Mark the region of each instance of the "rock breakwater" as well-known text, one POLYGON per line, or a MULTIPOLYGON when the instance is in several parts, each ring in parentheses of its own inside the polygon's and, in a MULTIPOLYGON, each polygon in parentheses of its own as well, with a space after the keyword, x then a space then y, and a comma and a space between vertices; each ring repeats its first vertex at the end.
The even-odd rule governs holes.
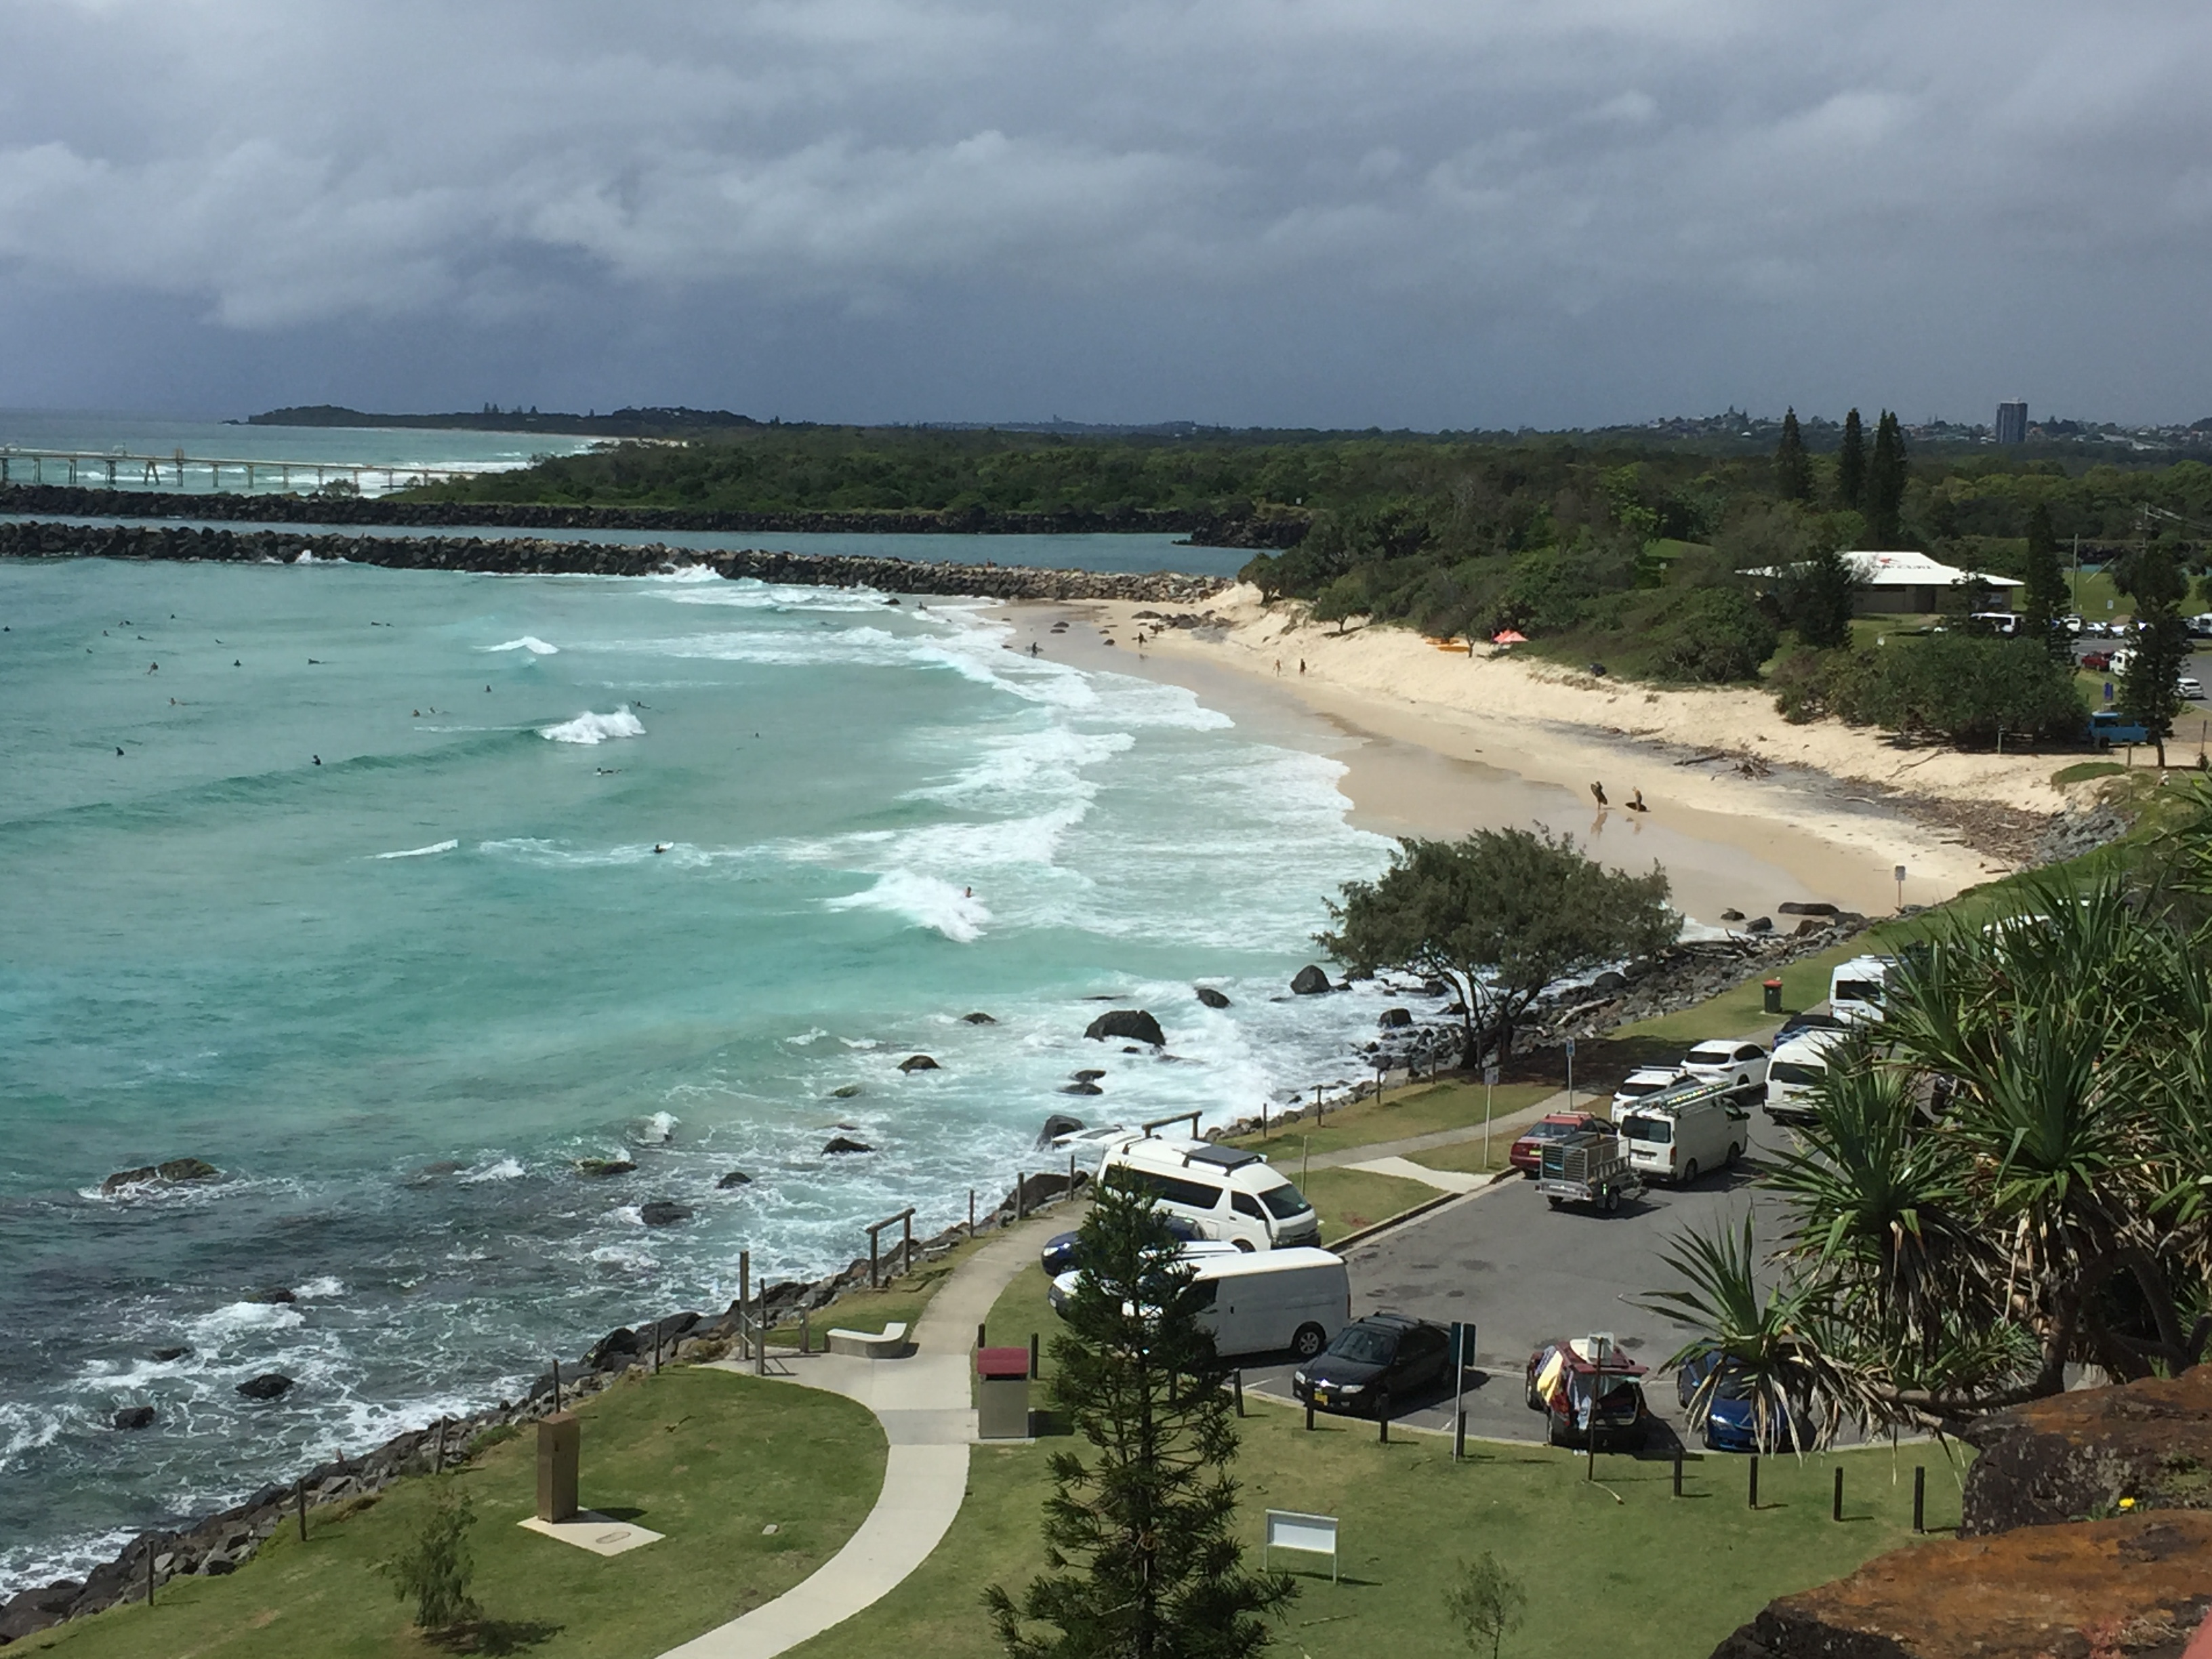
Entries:
POLYGON ((85 526, 45 521, 0 522, 0 558, 76 558, 254 563, 341 561, 391 568, 511 574, 550 574, 643 576, 679 568, 708 568, 727 578, 820 586, 864 586, 888 592, 1011 599, 1121 599, 1176 604, 1201 603, 1230 586, 1224 579, 1166 572, 1116 573, 752 550, 709 553, 656 544, 623 545, 529 538, 489 540, 461 536, 377 537, 201 528, 172 524, 85 526))
POLYGON ((525 529, 678 530, 726 532, 959 534, 1169 533, 1187 535, 1194 544, 1238 548, 1282 548, 1294 545, 1307 531, 1305 514, 1280 510, 1247 515, 1203 509, 1071 508, 1046 513, 1007 512, 974 507, 935 510, 749 512, 706 508, 518 502, 463 502, 366 496, 303 496, 289 494, 194 494, 33 484, 0 487, 0 514, 131 519, 185 519, 241 522, 422 526, 467 525, 525 529))

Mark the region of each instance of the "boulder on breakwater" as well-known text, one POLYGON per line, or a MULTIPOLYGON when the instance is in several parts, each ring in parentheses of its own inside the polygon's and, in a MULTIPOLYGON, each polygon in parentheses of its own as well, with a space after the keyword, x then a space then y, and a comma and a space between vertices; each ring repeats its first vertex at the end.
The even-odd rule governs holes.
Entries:
POLYGON ((1326 972, 1317 965, 1308 964, 1298 971, 1291 983, 1291 993, 1299 995, 1322 994, 1330 992, 1334 988, 1326 972))

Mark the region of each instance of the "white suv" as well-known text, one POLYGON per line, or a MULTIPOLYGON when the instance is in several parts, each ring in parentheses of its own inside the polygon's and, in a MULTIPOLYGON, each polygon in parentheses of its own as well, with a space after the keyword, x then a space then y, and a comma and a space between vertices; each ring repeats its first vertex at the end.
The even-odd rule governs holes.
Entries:
POLYGON ((1623 1113, 1641 1099, 1681 1080, 1687 1074, 1677 1066, 1642 1066, 1634 1070, 1624 1079, 1612 1097, 1612 1117, 1618 1123, 1623 1113))
POLYGON ((1681 1071, 1703 1080, 1731 1084, 1741 1090, 1765 1085, 1769 1059, 1767 1051, 1757 1042, 1715 1040, 1698 1043, 1691 1049, 1681 1062, 1681 1071))

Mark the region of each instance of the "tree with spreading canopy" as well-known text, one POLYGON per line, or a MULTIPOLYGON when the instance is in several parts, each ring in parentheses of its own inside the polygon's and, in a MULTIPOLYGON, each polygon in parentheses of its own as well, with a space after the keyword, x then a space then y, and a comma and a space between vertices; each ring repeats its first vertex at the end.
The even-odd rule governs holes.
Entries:
POLYGON ((1341 902, 1329 904, 1336 928, 1316 937, 1356 977, 1392 967, 1448 980, 1458 988, 1463 1009, 1462 1063, 1475 1066, 1491 1041, 1508 1054, 1516 1025, 1546 988, 1565 977, 1656 953, 1678 937, 1681 918, 1668 908, 1669 884, 1657 864, 1644 876, 1607 869, 1579 851, 1571 837, 1511 828, 1480 830, 1458 842, 1403 838, 1378 879, 1345 884, 1341 902))
POLYGON ((1052 1347, 1054 1401, 1093 1455, 1063 1450, 1054 1455, 1043 1530, 1048 1571, 1030 1582, 1019 1601, 996 1584, 983 1597, 1008 1659, 1249 1659, 1269 1644, 1265 1615, 1284 1609, 1297 1589, 1287 1575, 1247 1572, 1234 1528, 1237 1486, 1226 1472, 1238 1445, 1225 1366, 1200 1319, 1212 1286, 1200 1285, 1164 1217, 1148 1195, 1112 1182, 1103 1185, 1079 1231, 1076 1255, 1083 1271, 1052 1347))

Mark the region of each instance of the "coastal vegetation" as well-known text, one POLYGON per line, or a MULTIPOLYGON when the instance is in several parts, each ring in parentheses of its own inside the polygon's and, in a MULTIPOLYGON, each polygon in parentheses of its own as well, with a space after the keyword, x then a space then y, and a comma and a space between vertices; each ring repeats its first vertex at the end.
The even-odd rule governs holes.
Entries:
POLYGON ((1643 876, 1608 869, 1583 854, 1570 838, 1542 830, 1485 830, 1456 842, 1403 838, 1380 878, 1348 883, 1329 908, 1336 927, 1317 940, 1356 977, 1392 967, 1449 981, 1459 994, 1464 1065, 1474 1066, 1491 1047, 1510 1055, 1516 1026, 1548 986, 1614 962, 1647 957, 1674 939, 1681 920, 1666 906, 1669 884, 1657 866, 1643 876))

